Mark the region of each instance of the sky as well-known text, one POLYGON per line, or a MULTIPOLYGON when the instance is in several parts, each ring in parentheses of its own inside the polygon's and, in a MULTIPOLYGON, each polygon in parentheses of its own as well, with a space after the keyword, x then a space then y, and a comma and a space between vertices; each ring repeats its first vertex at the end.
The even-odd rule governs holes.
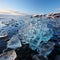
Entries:
POLYGON ((10 10, 19 11, 21 13, 36 14, 46 14, 54 12, 60 12, 60 0, 0 0, 0 10, 10 10))

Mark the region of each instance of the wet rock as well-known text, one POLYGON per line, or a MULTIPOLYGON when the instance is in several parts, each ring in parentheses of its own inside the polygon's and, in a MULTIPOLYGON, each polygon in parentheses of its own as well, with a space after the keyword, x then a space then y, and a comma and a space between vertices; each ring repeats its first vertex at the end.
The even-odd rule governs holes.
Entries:
POLYGON ((37 53, 37 52, 30 49, 28 44, 24 45, 20 48, 15 50, 17 55, 17 60, 32 60, 32 56, 37 53))

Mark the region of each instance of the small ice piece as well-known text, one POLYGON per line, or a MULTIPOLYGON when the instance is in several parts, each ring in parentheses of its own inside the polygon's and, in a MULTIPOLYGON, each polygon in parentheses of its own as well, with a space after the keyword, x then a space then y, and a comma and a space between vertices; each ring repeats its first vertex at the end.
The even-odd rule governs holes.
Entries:
POLYGON ((8 41, 7 48, 15 49, 18 48, 22 46, 20 41, 17 35, 15 35, 8 41))
POLYGON ((38 46, 37 51, 39 54, 40 55, 47 56, 51 53, 54 48, 55 43, 51 42, 43 42, 38 46))
POLYGON ((7 25, 3 24, 0 20, 0 28, 5 27, 7 25))
POLYGON ((7 37, 8 35, 8 33, 6 31, 2 30, 0 32, 0 38, 7 37))
POLYGON ((13 51, 4 52, 6 53, 1 54, 0 59, 1 60, 14 60, 17 56, 15 52, 16 51, 11 50, 13 51))

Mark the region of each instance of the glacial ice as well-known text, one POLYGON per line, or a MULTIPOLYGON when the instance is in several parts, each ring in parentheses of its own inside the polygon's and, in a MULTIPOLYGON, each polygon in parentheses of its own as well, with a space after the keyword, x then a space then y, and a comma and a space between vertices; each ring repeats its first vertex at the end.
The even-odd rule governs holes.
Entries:
POLYGON ((22 46, 20 41, 17 35, 15 35, 8 41, 7 48, 15 49, 18 48, 22 46))
POLYGON ((55 43, 51 42, 43 42, 38 46, 37 51, 39 54, 40 55, 47 56, 51 53, 54 48, 55 43))
MULTIPOLYGON (((7 44, 7 48, 10 48, 15 50, 16 49, 23 46, 21 45, 24 44, 29 44, 29 47, 33 50, 35 50, 36 49, 39 54, 39 55, 43 55, 46 56, 50 54, 54 47, 54 43, 50 42, 52 43, 48 42, 51 38, 58 40, 57 37, 60 38, 60 18, 56 19, 58 18, 54 19, 50 19, 46 18, 45 19, 37 18, 32 18, 26 17, 28 18, 23 17, 25 18, 22 17, 16 20, 11 20, 3 21, 3 26, 1 23, 2 28, 1 26, 0 32, 1 30, 0 35, 1 33, 3 37, 3 34, 7 34, 5 33, 7 32, 10 38, 10 39, 7 44), (44 41, 43 42, 43 43, 40 42, 44 41)), ((0 58, 1 59, 5 58, 4 57, 4 56, 0 58)))
POLYGON ((50 24, 52 29, 53 29, 53 38, 51 39, 58 40, 60 41, 60 36, 59 38, 60 34, 60 18, 55 18, 53 19, 48 20, 50 21, 49 24, 50 24))
POLYGON ((7 37, 7 35, 8 35, 6 31, 2 30, 0 32, 0 38, 7 37))
POLYGON ((28 23, 23 26, 22 26, 22 29, 19 30, 19 35, 22 36, 20 37, 22 39, 22 42, 24 42, 26 44, 26 43, 29 43, 30 47, 32 50, 35 50, 39 46, 41 41, 43 41, 45 42, 48 41, 53 35, 52 29, 48 28, 48 26, 47 26, 48 24, 47 25, 48 21, 47 20, 41 20, 37 18, 32 18, 32 19, 28 20, 28 23), (22 38, 21 37, 22 37, 22 38))
POLYGON ((9 51, 4 53, 0 56, 0 60, 14 60, 17 56, 15 52, 16 51, 11 50, 13 51, 9 51))

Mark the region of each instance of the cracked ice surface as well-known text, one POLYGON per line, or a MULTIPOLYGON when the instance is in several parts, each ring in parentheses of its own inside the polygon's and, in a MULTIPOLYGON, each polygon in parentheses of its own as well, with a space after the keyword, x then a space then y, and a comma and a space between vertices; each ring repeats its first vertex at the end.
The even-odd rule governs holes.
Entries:
POLYGON ((58 40, 60 41, 60 18, 55 18, 53 19, 48 20, 50 21, 49 25, 50 24, 53 30, 53 38, 51 39, 58 40))
POLYGON ((39 54, 40 55, 47 56, 51 53, 54 48, 55 43, 51 42, 47 41, 49 42, 43 42, 39 45, 41 46, 38 46, 37 51, 39 54))
POLYGON ((15 49, 18 48, 22 46, 20 41, 17 35, 15 35, 8 41, 7 48, 15 49))
POLYGON ((21 36, 23 37, 21 38, 23 42, 28 43, 29 43, 30 47, 34 50, 39 46, 41 41, 45 41, 46 42, 47 41, 53 36, 52 29, 48 28, 47 24, 48 26, 48 21, 46 20, 42 20, 35 18, 33 18, 29 20, 27 24, 27 26, 21 28, 24 28, 21 30, 19 30, 20 37, 21 36))

